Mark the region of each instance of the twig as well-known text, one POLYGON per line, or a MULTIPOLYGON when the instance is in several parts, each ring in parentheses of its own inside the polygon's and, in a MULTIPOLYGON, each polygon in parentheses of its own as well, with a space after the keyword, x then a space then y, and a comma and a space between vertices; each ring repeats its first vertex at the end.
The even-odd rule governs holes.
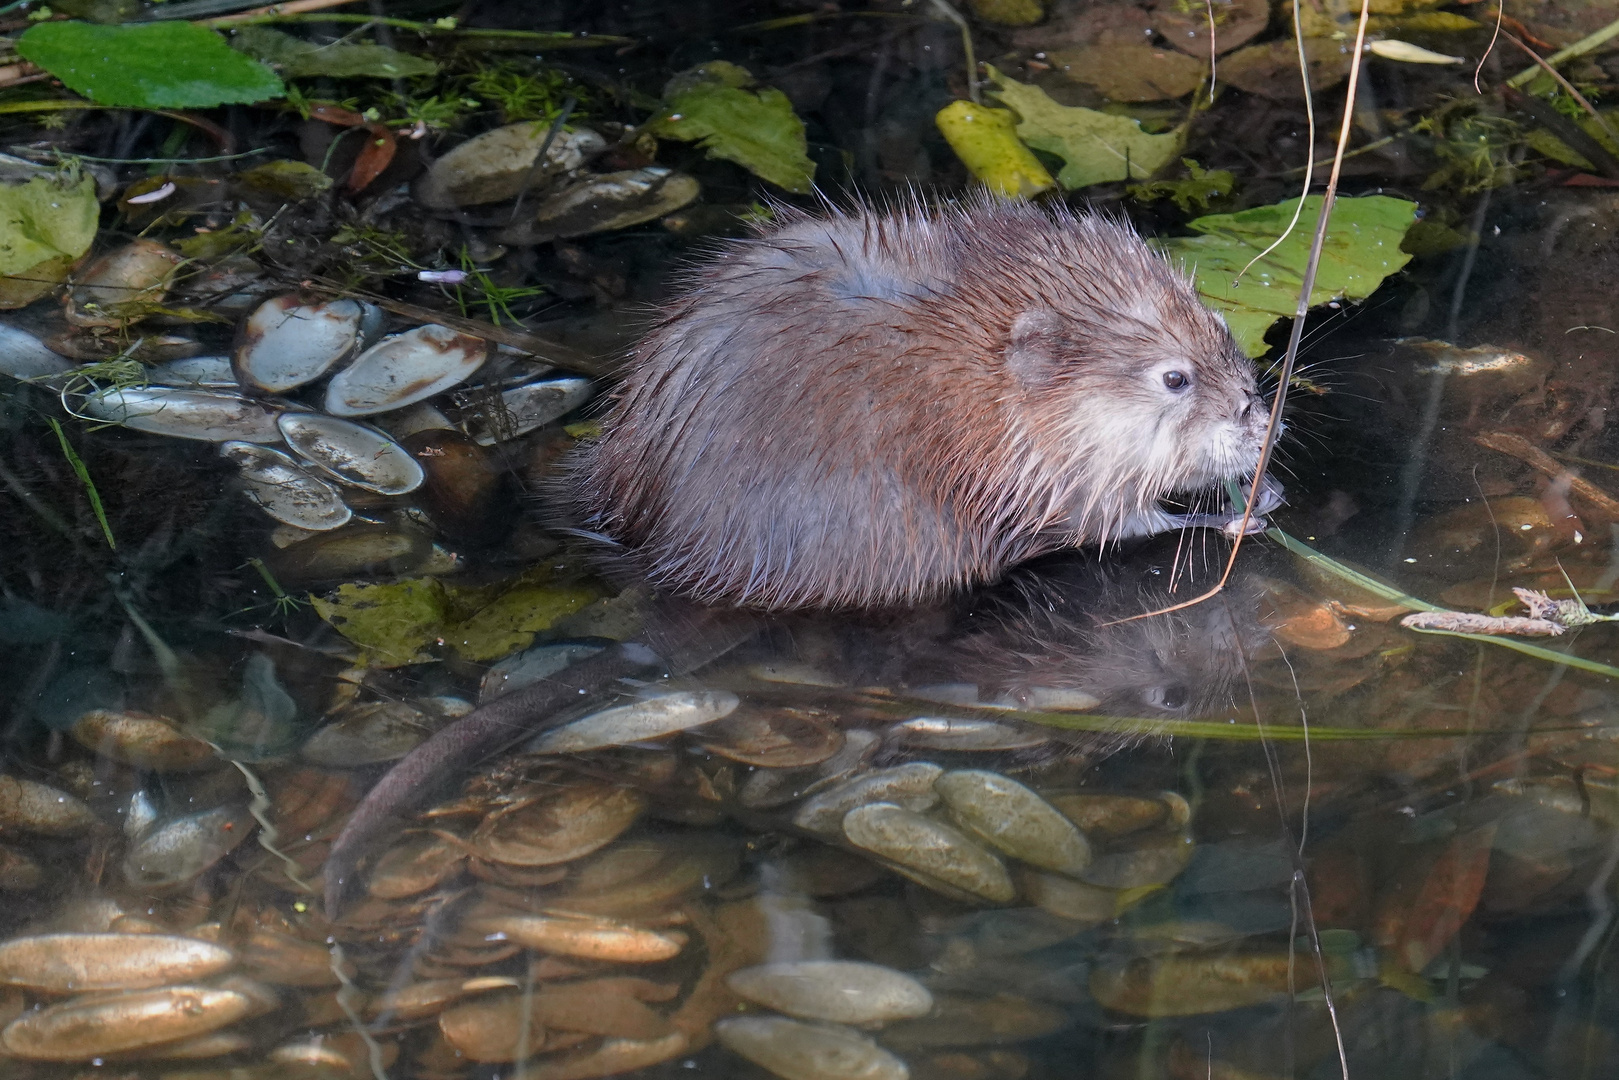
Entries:
MULTIPOLYGON (((383 16, 334 13, 300 14, 265 14, 251 15, 245 14, 226 20, 205 20, 200 24, 212 28, 281 23, 318 23, 331 24, 350 23, 400 29, 424 35, 444 35, 466 38, 530 43, 538 49, 552 50, 636 45, 636 40, 627 36, 563 31, 536 31, 462 27, 447 21, 443 24, 383 16)), ((154 12, 167 10, 157 7, 154 12)))
POLYGON ((1484 52, 1480 57, 1475 69, 1473 83, 1476 94, 1482 95, 1483 92, 1480 83, 1482 68, 1494 50, 1496 42, 1502 32, 1505 18, 1504 11, 1504 0, 1499 0, 1497 7, 1497 19, 1492 36, 1484 52))
POLYGON ((5 86, 13 84, 25 77, 31 77, 40 73, 41 69, 26 60, 0 66, 0 86, 5 86))
MULTIPOLYGON (((1309 156, 1303 169, 1304 175, 1300 196, 1291 219, 1281 234, 1268 246, 1254 257, 1237 273, 1232 283, 1234 287, 1255 264, 1275 250, 1291 235, 1299 220, 1313 180, 1313 174, 1316 163, 1313 154, 1316 129, 1312 89, 1310 85, 1308 60, 1306 56, 1299 9, 1299 0, 1293 0, 1293 10, 1296 46, 1307 118, 1309 156)), ((1342 138, 1336 148, 1337 160, 1341 161, 1345 154, 1342 138)), ((1313 287, 1313 271, 1310 276, 1311 284, 1305 287, 1304 294, 1306 298, 1313 287)), ((1359 53, 1356 54, 1355 71, 1359 68, 1359 53)), ((1353 80, 1350 100, 1353 101, 1353 80)), ((1212 72, 1210 93, 1212 98, 1212 72)))
POLYGON ((1619 522, 1619 502, 1603 490, 1572 471, 1541 449, 1522 437, 1508 432, 1486 432, 1474 436, 1473 441, 1479 445, 1516 458, 1547 476, 1568 481, 1570 492, 1596 508, 1613 521, 1619 522))
MULTIPOLYGON (((289 2, 258 7, 208 19, 210 27, 268 16, 293 15, 325 10, 354 3, 358 0, 287 0, 289 2)), ((205 18, 214 11, 234 7, 234 3, 213 4, 206 3, 197 5, 172 5, 168 9, 158 8, 152 15, 167 19, 182 18, 205 18)))
POLYGON ((1526 54, 1551 77, 1591 116, 1598 125, 1615 143, 1619 145, 1619 136, 1583 94, 1574 87, 1566 78, 1524 42, 1511 32, 1502 31, 1502 35, 1526 54))
MULTIPOLYGON (((1380 149, 1401 139, 1410 134, 1409 130, 1392 134, 1363 145, 1345 153, 1342 158, 1345 160, 1380 149)), ((1334 157, 1325 157, 1314 161, 1310 165, 1293 167, 1278 174, 1269 175, 1294 176, 1307 171, 1313 166, 1326 166, 1332 163, 1334 157)))
MULTIPOLYGON (((1278 529, 1267 530, 1267 537, 1317 567, 1342 578, 1354 586, 1408 608, 1430 612, 1444 612, 1448 610, 1407 595, 1395 588, 1350 568, 1320 553, 1278 529)), ((1417 627, 1416 632, 1454 637, 1501 647, 1543 660, 1612 678, 1619 679, 1619 667, 1512 639, 1454 631, 1417 627)), ((1464 734, 1479 734, 1475 730, 1464 734)))
POLYGON ((193 114, 165 109, 149 109, 132 106, 110 105, 81 100, 45 100, 45 101, 0 102, 0 115, 16 113, 83 110, 149 112, 193 126, 207 134, 218 143, 226 154, 234 153, 234 138, 222 127, 193 114))
MULTIPOLYGON (((1354 109, 1365 46, 1370 0, 1362 0, 1336 155, 1325 191, 1311 248, 1302 279, 1288 346, 1279 369, 1277 389, 1251 486, 1224 571, 1214 586, 1197 597, 1154 611, 1115 621, 1124 622, 1167 614, 1196 605, 1220 593, 1230 579, 1262 489, 1262 484, 1280 428, 1280 419, 1299 348, 1335 200, 1343 159, 1354 117, 1354 109)), ((1343 1050, 1340 1032, 1339 1047, 1341 1057, 1343 1050)))
MULTIPOLYGON (((1560 50, 1547 59, 1546 63, 1554 67, 1570 59, 1576 58, 1592 51, 1611 40, 1619 36, 1619 19, 1599 30, 1560 50)), ((1540 73, 1539 66, 1532 66, 1520 72, 1507 82, 1509 86, 1520 88, 1526 85, 1540 73)))
POLYGON ((510 226, 515 224, 521 211, 524 198, 530 187, 545 167, 548 153, 556 137, 560 133, 577 104, 576 95, 569 94, 549 128, 538 150, 534 162, 520 187, 507 224, 510 226))

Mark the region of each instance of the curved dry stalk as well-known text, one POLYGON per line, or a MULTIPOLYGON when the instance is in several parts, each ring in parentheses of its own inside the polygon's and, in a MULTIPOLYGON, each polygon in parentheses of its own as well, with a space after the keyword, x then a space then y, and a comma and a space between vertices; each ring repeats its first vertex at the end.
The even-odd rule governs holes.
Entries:
MULTIPOLYGON (((1219 594, 1228 582, 1248 528, 1274 448, 1289 384, 1296 361, 1333 207, 1352 124, 1369 18, 1369 0, 1361 0, 1353 57, 1335 155, 1302 281, 1289 341, 1280 369, 1278 383, 1263 444, 1233 545, 1222 575, 1214 586, 1199 596, 1158 610, 1115 621, 1124 622, 1166 614, 1194 606, 1219 594)), ((1300 207, 1308 191, 1307 186, 1301 196, 1300 207)))
POLYGON ((1494 50, 1496 44, 1503 30, 1504 14, 1504 0, 1497 4, 1497 19, 1491 39, 1476 65, 1473 83, 1476 93, 1482 95, 1480 80, 1482 69, 1485 63, 1494 50))
MULTIPOLYGON (((1307 196, 1313 181, 1315 158, 1314 152, 1316 128, 1312 89, 1310 85, 1308 64, 1300 22, 1300 0, 1293 0, 1294 33, 1307 118, 1308 139, 1307 156, 1300 198, 1291 220, 1277 239, 1250 260, 1234 278, 1233 286, 1261 259, 1267 256, 1285 241, 1297 225, 1307 196)), ((1344 140, 1340 139, 1335 164, 1343 159, 1344 140)), ((1350 102, 1352 105, 1354 85, 1352 80, 1350 90, 1350 102)), ((1357 51, 1355 67, 1358 73, 1359 54, 1357 51)), ((1305 296, 1311 290, 1306 287, 1305 296)), ((1211 97, 1212 93, 1212 76, 1211 72, 1211 97)))
POLYGON ((969 24, 956 8, 946 0, 930 0, 942 19, 956 25, 961 32, 967 70, 967 86, 969 99, 975 104, 982 104, 975 53, 969 24))
MULTIPOLYGON (((1210 59, 1209 85, 1208 94, 1211 104, 1214 95, 1217 71, 1216 64, 1217 53, 1216 28, 1213 7, 1213 0, 1206 0, 1206 11, 1209 31, 1210 59)), ((1306 79, 1306 96, 1308 101, 1308 84, 1306 79)))

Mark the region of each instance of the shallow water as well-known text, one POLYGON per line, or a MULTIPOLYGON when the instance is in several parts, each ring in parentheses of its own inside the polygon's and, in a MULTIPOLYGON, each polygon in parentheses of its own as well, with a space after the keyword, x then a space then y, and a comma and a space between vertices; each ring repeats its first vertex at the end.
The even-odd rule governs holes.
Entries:
MULTIPOLYGON (((410 1077, 783 1076, 790 1080, 1020 1080, 1024 1077, 1602 1077, 1619 1068, 1613 912, 1619 867, 1619 631, 1599 622, 1520 648, 1402 629, 1400 604, 1357 587, 1334 567, 1355 567, 1406 594, 1456 611, 1514 614, 1513 587, 1581 598, 1598 613, 1619 599, 1619 436, 1606 424, 1614 370, 1614 196, 1537 177, 1483 193, 1420 192, 1431 145, 1359 157, 1346 185, 1414 197, 1476 240, 1420 257, 1362 306, 1313 318, 1278 466, 1289 500, 1272 522, 1328 561, 1292 554, 1274 537, 1249 539, 1218 598, 1150 618, 1214 583, 1230 548, 1211 532, 1045 559, 972 596, 913 613, 700 623, 597 580, 531 507, 583 412, 493 448, 496 509, 448 500, 411 519, 412 496, 358 502, 347 542, 280 546, 211 448, 107 427, 72 435, 103 502, 114 551, 44 418, 61 414, 51 393, 0 383, 0 640, 6 647, 0 827, 0 1071, 15 1077, 410 1077), (334 914, 324 909, 322 867, 335 835, 389 764, 471 707, 636 634, 651 619, 680 671, 637 671, 544 723, 599 718, 538 743, 516 730, 498 754, 421 787, 409 815, 382 828, 334 914), (416 654, 359 649, 303 599, 405 580, 440 599, 416 654), (485 612, 477 657, 445 638, 485 612), (776 966, 836 959, 874 967, 776 966)), ((836 18, 776 31, 735 28, 802 8, 638 4, 604 12, 574 6, 543 27, 523 4, 480 10, 484 24, 631 34, 649 43, 614 63, 675 70, 718 54, 746 63, 792 96, 826 185, 878 192, 964 184, 930 119, 961 80, 960 34, 947 24, 836 18)), ((532 312, 526 327, 600 351, 618 346, 694 243, 654 227, 571 242, 532 260, 560 300, 532 312)), ((1234 93, 1198 122, 1231 134, 1200 149, 1205 166, 1257 171, 1250 202, 1288 194, 1278 176, 1304 149, 1297 106, 1234 93)), ((1375 69, 1369 78, 1382 109, 1416 109, 1467 81, 1458 69, 1375 69)), ((704 200, 740 204, 758 192, 716 166, 704 200)), ((981 31, 980 56, 1023 47, 1030 32, 981 31)), ((112 132, 131 158, 155 139, 127 125, 112 132)), ((567 62, 598 75, 615 65, 580 52, 567 62)), ((1173 219, 1129 205, 1148 231, 1173 219)))

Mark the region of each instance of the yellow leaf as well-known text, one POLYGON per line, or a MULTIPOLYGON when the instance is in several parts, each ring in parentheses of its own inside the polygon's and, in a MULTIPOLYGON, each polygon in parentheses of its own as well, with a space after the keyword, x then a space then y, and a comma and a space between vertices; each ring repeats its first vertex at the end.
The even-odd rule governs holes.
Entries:
POLYGON ((1016 117, 1009 110, 992 108, 967 101, 954 101, 936 114, 936 125, 953 150, 974 176, 998 195, 1009 198, 1030 197, 1053 187, 1055 182, 1040 161, 1016 136, 1016 117))

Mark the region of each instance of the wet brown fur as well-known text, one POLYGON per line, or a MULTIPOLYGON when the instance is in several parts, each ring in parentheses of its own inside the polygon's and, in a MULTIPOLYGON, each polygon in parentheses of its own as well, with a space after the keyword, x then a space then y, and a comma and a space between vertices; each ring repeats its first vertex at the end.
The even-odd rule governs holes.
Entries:
POLYGON ((769 609, 903 605, 997 578, 1007 567, 1046 551, 1170 529, 1156 500, 1252 471, 1264 430, 1252 370, 1221 321, 1198 302, 1190 286, 1128 228, 1106 218, 983 199, 956 206, 787 215, 756 238, 734 243, 693 275, 636 350, 631 374, 618 390, 599 439, 582 452, 571 477, 577 521, 615 544, 656 586, 699 600, 769 609), (1166 391, 1161 374, 1172 367, 1192 376, 1184 396, 1166 391))

